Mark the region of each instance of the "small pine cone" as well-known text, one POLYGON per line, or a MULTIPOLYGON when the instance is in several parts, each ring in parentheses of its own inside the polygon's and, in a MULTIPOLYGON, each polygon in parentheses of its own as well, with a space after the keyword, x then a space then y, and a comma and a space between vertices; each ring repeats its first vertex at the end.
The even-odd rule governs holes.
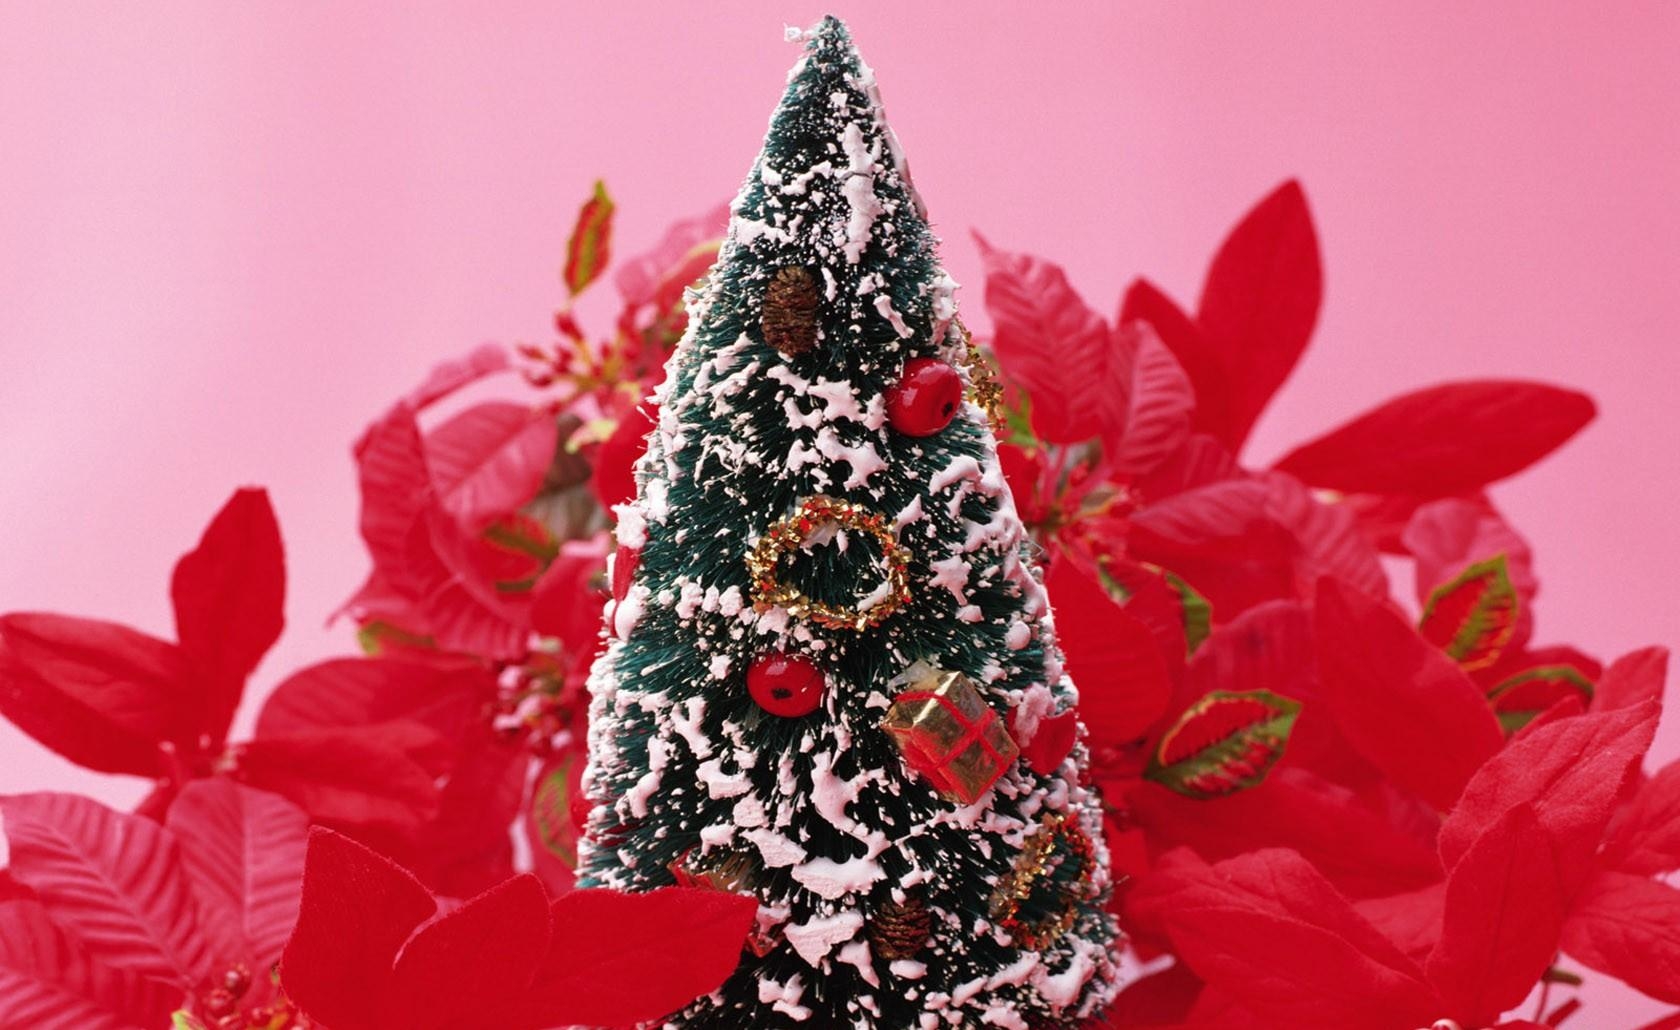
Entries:
POLYGON ((925 945, 931 933, 931 917, 925 902, 918 894, 908 894, 903 904, 889 900, 878 908, 869 923, 868 934, 875 956, 888 961, 913 958, 925 945))
POLYGON ((809 350, 816 342, 818 325, 817 312, 821 297, 814 278, 808 269, 798 266, 786 266, 778 269, 767 288, 762 307, 761 326, 765 342, 785 354, 792 355, 809 350))

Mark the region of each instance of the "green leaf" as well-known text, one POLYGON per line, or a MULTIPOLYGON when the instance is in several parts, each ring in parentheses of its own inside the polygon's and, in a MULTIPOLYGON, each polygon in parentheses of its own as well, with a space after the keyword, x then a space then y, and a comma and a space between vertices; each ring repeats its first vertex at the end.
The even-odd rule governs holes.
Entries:
POLYGON ((1444 651, 1468 671, 1484 668, 1496 661, 1515 632, 1521 602, 1510 578, 1505 555, 1500 554, 1490 559, 1473 563, 1452 580, 1436 588, 1429 597, 1420 620, 1419 631, 1424 638, 1444 651))
POLYGON ((1594 687, 1590 680, 1572 665, 1558 664, 1531 668, 1518 673, 1502 681, 1488 692, 1488 699, 1507 735, 1515 732, 1552 705, 1572 695, 1579 696, 1584 705, 1594 697, 1594 687))
POLYGON ((567 244, 567 254, 563 274, 563 280, 571 296, 576 297, 595 280, 610 258, 611 231, 615 205, 608 193, 603 181, 597 180, 591 197, 581 208, 577 220, 567 244))
POLYGON ((1263 690, 1210 692, 1186 710, 1164 734, 1151 757, 1144 776, 1187 797, 1202 800, 1226 796, 1259 784, 1281 756, 1301 707, 1297 701, 1263 690))
POLYGON ((171 1030, 207 1030, 204 1023, 191 1014, 183 1010, 178 1010, 171 1014, 171 1030))

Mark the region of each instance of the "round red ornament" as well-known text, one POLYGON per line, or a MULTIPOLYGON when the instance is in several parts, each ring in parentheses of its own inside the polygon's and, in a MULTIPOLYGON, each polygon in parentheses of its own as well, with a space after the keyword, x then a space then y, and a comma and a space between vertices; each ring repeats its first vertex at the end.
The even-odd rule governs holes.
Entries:
POLYGON ((822 671, 815 663, 804 657, 780 652, 773 652, 754 659, 747 672, 747 685, 749 693, 758 705, 770 714, 790 718, 807 715, 820 705, 826 686, 826 679, 822 671))
POLYGON ((939 432, 949 424, 962 403, 963 385, 960 374, 950 364, 931 358, 916 358, 907 362, 899 381, 888 390, 886 398, 889 422, 895 430, 910 436, 923 437, 939 432))

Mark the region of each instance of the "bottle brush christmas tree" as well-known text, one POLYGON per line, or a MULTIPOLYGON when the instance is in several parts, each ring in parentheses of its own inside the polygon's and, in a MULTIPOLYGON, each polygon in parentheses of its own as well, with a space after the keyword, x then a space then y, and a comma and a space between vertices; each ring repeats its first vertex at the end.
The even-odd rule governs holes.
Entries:
POLYGON ((593 669, 583 883, 634 891, 681 883, 750 894, 760 901, 758 929, 733 978, 670 1020, 671 1027, 1078 1027, 1113 995, 1113 922, 1103 909, 1110 887, 1098 799, 1086 786, 1072 684, 1064 672, 1048 600, 997 460, 988 410, 993 389, 958 319, 953 292, 868 68, 832 17, 813 29, 734 211, 727 241, 704 288, 690 297, 690 327, 672 357, 632 502, 619 507, 605 650, 593 669))

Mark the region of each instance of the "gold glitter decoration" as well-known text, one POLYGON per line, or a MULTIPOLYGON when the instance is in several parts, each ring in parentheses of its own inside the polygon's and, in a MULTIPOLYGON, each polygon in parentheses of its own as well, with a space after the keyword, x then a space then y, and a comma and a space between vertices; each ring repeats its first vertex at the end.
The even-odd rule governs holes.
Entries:
POLYGON ((792 514, 770 525, 746 558, 755 606, 760 612, 779 605, 796 617, 808 618, 825 628, 863 630, 878 625, 911 599, 908 574, 910 552, 896 539, 883 515, 848 501, 818 495, 803 500, 792 514), (812 599, 779 578, 781 559, 800 548, 813 532, 829 524, 870 535, 879 543, 886 576, 887 595, 868 608, 830 604, 812 599))
POLYGON ((993 363, 983 354, 975 343, 971 334, 959 319, 955 324, 962 335, 966 349, 966 364, 969 374, 968 399, 986 413, 994 433, 1002 433, 1007 426, 1003 403, 1004 391, 993 363))
POLYGON ((1075 819, 1065 815, 1053 813, 1044 818, 1038 830, 1027 838, 1012 870, 1000 880, 991 902, 991 915, 1022 949, 1039 951, 1049 946, 1074 924, 1077 903, 1090 894, 1095 860, 1092 842, 1075 819), (1061 888, 1061 903, 1057 910, 1039 921, 1027 922, 1019 918, 1019 908, 1043 878, 1067 861, 1080 861, 1079 878, 1061 888))

